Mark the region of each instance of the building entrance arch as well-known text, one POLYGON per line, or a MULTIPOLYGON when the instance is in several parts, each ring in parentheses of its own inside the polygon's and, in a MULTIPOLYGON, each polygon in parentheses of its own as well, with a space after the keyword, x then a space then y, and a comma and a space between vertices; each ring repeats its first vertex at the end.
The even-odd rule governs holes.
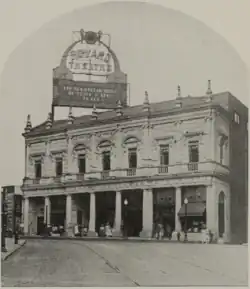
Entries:
POLYGON ((225 195, 223 191, 221 191, 219 195, 218 210, 218 221, 219 237, 223 237, 223 235, 225 232, 225 195))

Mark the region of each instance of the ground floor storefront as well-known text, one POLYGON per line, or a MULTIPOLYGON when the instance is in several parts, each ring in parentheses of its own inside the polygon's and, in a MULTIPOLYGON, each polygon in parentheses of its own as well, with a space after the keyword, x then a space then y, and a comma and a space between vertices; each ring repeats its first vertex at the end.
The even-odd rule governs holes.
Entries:
POLYGON ((227 185, 220 182, 215 181, 209 184, 199 184, 195 183, 188 185, 161 187, 156 183, 156 187, 138 188, 129 187, 114 191, 110 185, 106 190, 97 189, 90 192, 77 190, 68 193, 63 190, 59 193, 53 194, 53 192, 44 196, 32 196, 32 193, 24 194, 23 214, 24 232, 27 235, 43 235, 47 227, 53 229, 57 228, 58 233, 68 236, 103 236, 103 230, 109 228, 110 236, 138 237, 149 238, 153 237, 157 234, 160 223, 162 236, 170 237, 179 232, 188 232, 189 236, 193 234, 199 234, 205 227, 212 232, 214 240, 222 239, 227 242, 230 240, 230 204, 229 189, 227 185))

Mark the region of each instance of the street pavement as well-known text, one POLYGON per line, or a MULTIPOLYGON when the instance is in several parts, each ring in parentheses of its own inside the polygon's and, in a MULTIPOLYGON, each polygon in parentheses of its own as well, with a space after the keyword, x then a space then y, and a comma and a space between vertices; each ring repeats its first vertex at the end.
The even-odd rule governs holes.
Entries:
POLYGON ((247 252, 247 246, 225 245, 210 245, 175 243, 125 242, 58 240, 29 240, 22 248, 2 263, 2 286, 37 287, 48 286, 55 287, 72 286, 76 287, 87 286, 194 286, 228 286, 247 286, 247 265, 248 261, 247 252))
POLYGON ((24 245, 26 241, 24 240, 18 240, 18 244, 15 244, 14 238, 6 238, 5 240, 6 244, 5 245, 7 246, 5 246, 7 250, 6 252, 1 252, 1 260, 5 260, 6 259, 10 256, 17 250, 24 245))

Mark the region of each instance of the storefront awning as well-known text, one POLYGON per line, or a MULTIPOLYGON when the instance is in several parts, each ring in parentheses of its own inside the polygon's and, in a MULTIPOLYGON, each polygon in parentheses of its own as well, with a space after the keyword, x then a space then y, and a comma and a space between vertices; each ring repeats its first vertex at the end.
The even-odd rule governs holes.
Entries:
MULTIPOLYGON (((205 210, 206 209, 205 204, 201 203, 188 203, 187 206, 187 216, 202 216, 204 214, 205 210)), ((185 215, 185 205, 184 203, 178 213, 179 217, 184 217, 185 215)))

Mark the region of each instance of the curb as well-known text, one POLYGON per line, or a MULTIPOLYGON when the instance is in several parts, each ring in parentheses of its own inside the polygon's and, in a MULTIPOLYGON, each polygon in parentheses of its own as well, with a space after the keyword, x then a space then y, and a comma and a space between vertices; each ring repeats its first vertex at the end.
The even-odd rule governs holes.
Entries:
MULTIPOLYGON (((138 238, 139 239, 129 238, 114 238, 90 237, 70 237, 62 236, 58 237, 54 236, 23 236, 19 238, 21 239, 30 240, 62 240, 81 241, 92 241, 101 242, 99 241, 113 242, 117 241, 118 242, 132 242, 143 243, 147 242, 156 243, 166 243, 179 244, 183 244, 184 242, 183 241, 167 240, 146 239, 142 239, 138 238)), ((201 242, 197 241, 189 241, 184 244, 201 244, 201 242)), ((209 243, 212 244, 217 244, 215 243, 209 243)))
POLYGON ((26 244, 27 240, 25 238, 24 242, 17 247, 6 255, 6 256, 1 259, 1 261, 5 261, 6 260, 16 252, 22 247, 26 244))
MULTIPOLYGON (((85 241, 106 242, 131 242, 144 243, 149 242, 153 243, 184 244, 200 244, 201 246, 202 242, 200 241, 192 241, 192 240, 185 242, 182 241, 164 239, 162 240, 158 240, 151 238, 139 238, 141 237, 135 238, 131 237, 127 238, 123 237, 86 237, 88 236, 83 237, 79 237, 57 236, 38 236, 34 235, 36 236, 21 236, 18 238, 25 240, 63 240, 80 241, 84 242, 85 241)), ((220 244, 216 242, 212 242, 207 245, 237 245, 248 246, 248 244, 237 244, 226 242, 222 244, 220 244)))

